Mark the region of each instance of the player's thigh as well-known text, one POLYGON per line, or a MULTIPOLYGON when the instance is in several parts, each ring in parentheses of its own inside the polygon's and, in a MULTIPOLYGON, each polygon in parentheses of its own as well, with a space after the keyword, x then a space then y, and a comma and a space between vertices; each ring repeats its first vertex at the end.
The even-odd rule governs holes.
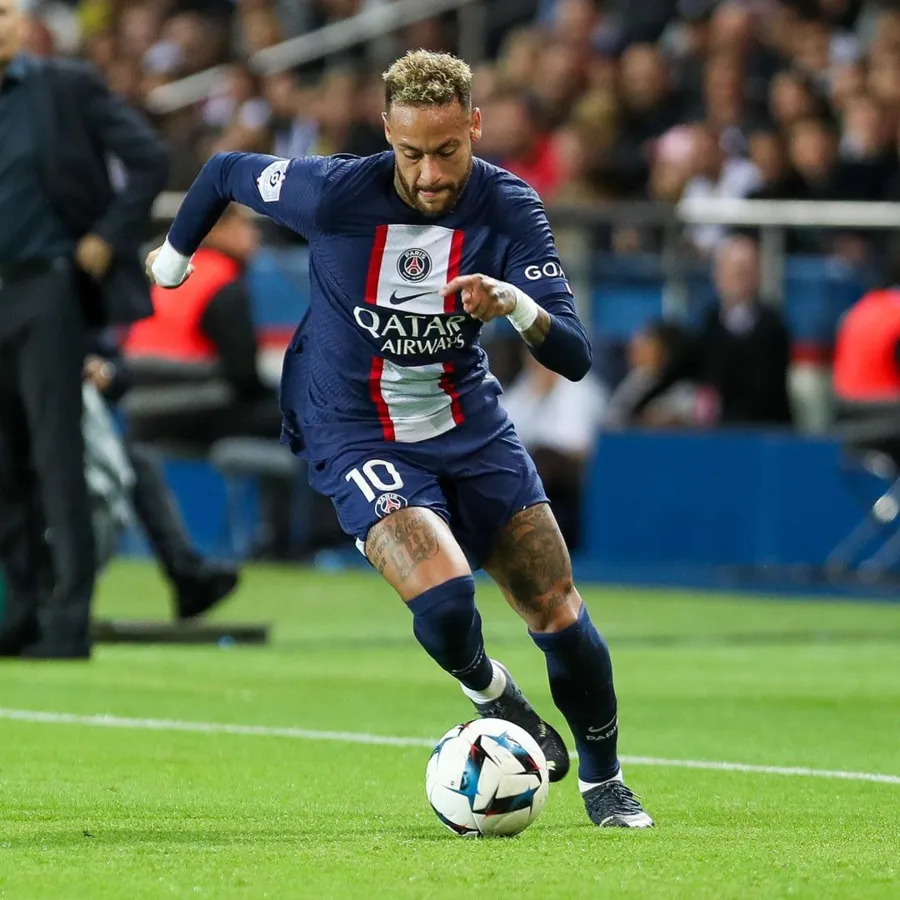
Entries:
POLYGON ((509 428, 473 453, 451 461, 449 475, 444 484, 453 530, 476 566, 483 566, 493 554, 498 535, 516 513, 521 510, 548 501, 543 486, 531 459, 520 443, 513 429, 509 428))
POLYGON ((471 570, 465 555, 445 520, 433 508, 410 506, 390 514, 372 526, 365 542, 365 553, 370 562, 393 587, 404 601, 408 602, 428 590, 452 579, 470 574, 471 570))
POLYGON ((570 557, 533 462, 510 428, 468 463, 472 470, 455 482, 455 494, 451 508, 455 522, 458 514, 461 541, 468 547, 475 547, 481 563, 498 584, 511 604, 535 631, 557 630, 573 622, 581 603, 573 584, 570 557))
POLYGON ((569 553, 549 505, 541 503, 516 512, 497 535, 493 554, 484 567, 497 583, 510 605, 522 616, 531 630, 540 632, 561 630, 574 622, 581 607, 581 599, 574 585, 569 553))
POLYGON ((310 486, 332 499, 342 529, 356 540, 357 546, 377 570, 395 589, 405 602, 438 584, 471 571, 448 526, 449 512, 436 475, 393 448, 379 447, 345 452, 332 460, 313 463, 310 467, 310 486))

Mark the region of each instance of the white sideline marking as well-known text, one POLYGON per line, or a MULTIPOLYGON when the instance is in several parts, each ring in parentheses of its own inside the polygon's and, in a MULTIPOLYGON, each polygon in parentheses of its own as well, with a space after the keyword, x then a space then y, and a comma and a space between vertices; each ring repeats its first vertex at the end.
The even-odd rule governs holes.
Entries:
POLYGON ((143 718, 128 718, 109 715, 84 715, 4 708, 0 708, 0 719, 21 721, 34 723, 149 730, 278 737, 298 739, 392 746, 432 747, 435 742, 427 739, 397 737, 351 732, 320 731, 289 727, 279 727, 143 718))
POLYGON ((651 757, 633 756, 622 756, 621 761, 626 764, 697 769, 794 776, 814 777, 873 782, 900 785, 900 776, 884 774, 834 770, 825 770, 802 767, 792 767, 757 765, 717 761, 677 760, 651 757))
MULTIPOLYGON (((432 739, 369 734, 364 733, 314 730, 290 727, 279 727, 160 719, 119 717, 111 715, 86 715, 6 708, 0 707, 0 719, 32 723, 161 731, 258 736, 371 745, 430 748, 436 742, 432 739)), ((826 778, 900 785, 900 776, 876 773, 746 764, 721 761, 684 760, 639 756, 623 756, 620 761, 629 765, 682 768, 739 772, 760 774, 826 778)))

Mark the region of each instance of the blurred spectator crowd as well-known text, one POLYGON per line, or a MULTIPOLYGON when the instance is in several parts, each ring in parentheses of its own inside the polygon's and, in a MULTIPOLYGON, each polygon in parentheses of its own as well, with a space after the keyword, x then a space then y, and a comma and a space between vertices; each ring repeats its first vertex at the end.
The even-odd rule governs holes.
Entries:
POLYGON ((169 189, 186 190, 204 161, 213 153, 223 149, 298 155, 346 150, 367 153, 383 148, 355 135, 362 116, 376 122, 380 107, 363 110, 358 89, 363 82, 363 71, 354 65, 360 57, 356 52, 325 71, 321 65, 260 79, 247 63, 253 54, 285 40, 360 11, 367 4, 359 0, 38 0, 33 6, 35 14, 30 48, 34 53, 80 54, 92 60, 112 89, 130 103, 148 113, 169 144, 173 164, 169 189), (151 98, 155 89, 220 64, 225 67, 207 99, 161 116, 155 114, 151 98))
MULTIPOLYGON (((541 23, 510 33, 495 64, 479 69, 480 102, 485 109, 485 141, 481 150, 531 181, 547 200, 581 203, 638 199, 675 203, 684 196, 699 197, 858 201, 900 199, 898 132, 900 121, 900 4, 852 0, 679 0, 632 4, 558 0, 541 23)), ((792 236, 793 250, 834 253, 860 263, 870 248, 859 235, 808 233, 792 236)), ((652 237, 631 227, 614 231, 611 249, 622 253, 651 248, 652 237)), ((709 253, 725 232, 716 226, 692 229, 691 244, 702 257, 709 253)))
MULTIPOLYGON (((640 198, 674 202, 684 194, 795 199, 900 199, 897 128, 900 123, 900 3, 890 0, 655 0, 632 4, 622 0, 522 0, 487 39, 488 60, 476 66, 475 100, 486 112, 481 155, 503 164, 530 181, 546 200, 581 203, 640 198)), ((81 52, 93 60, 115 91, 142 107, 155 88, 220 63, 228 67, 209 99, 157 120, 176 153, 172 189, 184 189, 205 157, 217 149, 265 150, 287 155, 338 152, 370 153, 381 149, 379 55, 363 47, 321 65, 264 77, 255 76, 246 61, 259 50, 387 0, 54 0, 41 4, 31 46, 39 52, 81 52)), ((381 56, 412 46, 462 51, 452 14, 408 27, 381 56)), ((638 249, 643 236, 628 228, 615 234, 616 250, 638 249)), ((692 237, 702 253, 718 239, 716 229, 699 229, 692 237)))

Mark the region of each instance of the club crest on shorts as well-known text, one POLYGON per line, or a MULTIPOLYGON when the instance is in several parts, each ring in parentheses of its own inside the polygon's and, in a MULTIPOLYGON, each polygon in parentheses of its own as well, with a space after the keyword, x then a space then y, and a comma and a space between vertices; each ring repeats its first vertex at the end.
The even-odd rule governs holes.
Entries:
POLYGON ((378 516, 382 518, 403 508, 408 506, 408 502, 406 498, 398 494, 389 492, 380 495, 375 502, 375 511, 378 516))
POLYGON ((432 262, 428 253, 422 249, 414 248, 405 251, 399 255, 397 262, 398 273, 406 282, 417 283, 423 281, 430 274, 432 267, 432 262))

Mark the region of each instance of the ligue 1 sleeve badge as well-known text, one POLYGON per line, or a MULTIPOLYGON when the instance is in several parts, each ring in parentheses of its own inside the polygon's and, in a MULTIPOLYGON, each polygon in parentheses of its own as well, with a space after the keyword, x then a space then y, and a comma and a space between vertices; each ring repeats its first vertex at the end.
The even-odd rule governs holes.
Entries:
POLYGON ((378 516, 382 518, 403 508, 408 506, 408 502, 406 498, 396 493, 389 492, 380 495, 375 502, 375 511, 378 516))
POLYGON ((405 251, 399 255, 397 262, 398 274, 406 281, 412 283, 418 283, 427 278, 432 269, 432 262, 428 253, 422 249, 414 248, 405 251))
POLYGON ((257 187, 262 200, 267 203, 280 201, 282 186, 291 160, 281 159, 272 163, 262 171, 257 180, 257 187))

